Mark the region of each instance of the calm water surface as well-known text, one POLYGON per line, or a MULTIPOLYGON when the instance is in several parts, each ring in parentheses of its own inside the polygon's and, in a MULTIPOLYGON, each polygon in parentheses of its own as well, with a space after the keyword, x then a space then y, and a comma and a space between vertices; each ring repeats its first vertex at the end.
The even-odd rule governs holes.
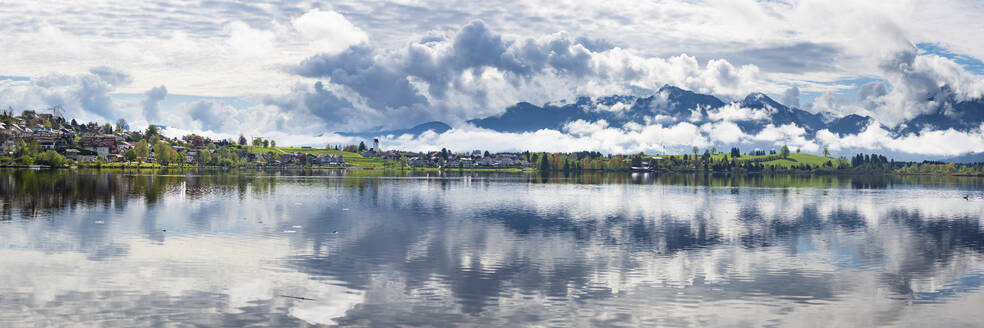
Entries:
POLYGON ((367 326, 421 325, 426 326, 980 326, 984 319, 984 181, 977 179, 909 178, 763 177, 737 178, 678 176, 600 175, 543 178, 523 175, 344 176, 334 172, 73 171, 0 170, 0 327, 97 326, 291 326, 328 325, 367 326))

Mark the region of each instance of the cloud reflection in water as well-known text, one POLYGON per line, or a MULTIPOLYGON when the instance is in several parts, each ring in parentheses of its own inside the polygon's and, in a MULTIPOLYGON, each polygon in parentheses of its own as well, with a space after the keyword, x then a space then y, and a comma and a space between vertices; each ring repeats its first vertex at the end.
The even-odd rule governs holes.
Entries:
POLYGON ((757 179, 617 176, 558 178, 491 176, 428 178, 341 177, 331 173, 253 172, 147 174, 2 171, 0 241, 0 271, 0 321, 6 325, 64 324, 74 320, 121 324, 188 323, 210 325, 283 325, 316 324, 371 325, 462 323, 480 325, 750 325, 827 323, 837 325, 895 325, 979 322, 984 253, 983 203, 963 200, 961 195, 979 193, 981 181, 824 178, 766 178, 757 179))

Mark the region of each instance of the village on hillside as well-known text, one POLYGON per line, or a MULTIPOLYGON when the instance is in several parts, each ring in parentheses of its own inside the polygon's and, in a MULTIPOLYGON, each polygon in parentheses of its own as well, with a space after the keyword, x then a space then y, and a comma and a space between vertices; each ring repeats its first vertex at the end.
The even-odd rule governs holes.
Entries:
MULTIPOLYGON (((57 108, 53 108, 44 113, 28 110, 15 117, 10 110, 0 113, 0 143, 4 157, 3 164, 40 165, 110 163, 154 163, 165 166, 176 165, 238 165, 246 163, 260 163, 272 165, 292 165, 347 166, 343 156, 331 154, 312 155, 279 151, 272 147, 269 152, 251 152, 245 147, 230 147, 247 145, 244 139, 237 143, 230 140, 214 140, 193 134, 178 138, 168 138, 160 133, 166 126, 150 125, 146 131, 130 131, 125 120, 119 120, 115 125, 107 123, 102 125, 93 122, 81 124, 73 120, 67 121, 57 113, 57 108)), ((272 140, 254 140, 254 147, 271 147, 272 140)))
POLYGON ((530 167, 529 154, 511 153, 492 154, 476 150, 469 153, 454 153, 447 150, 424 152, 415 152, 395 150, 383 151, 377 138, 369 148, 362 141, 359 145, 329 146, 324 149, 308 147, 277 147, 275 141, 259 137, 249 140, 243 135, 237 140, 216 140, 193 134, 177 138, 168 138, 161 133, 165 126, 151 125, 144 131, 131 131, 126 121, 121 119, 114 124, 80 123, 73 119, 68 121, 60 115, 58 107, 38 111, 27 110, 16 116, 11 110, 0 113, 0 166, 35 165, 60 166, 74 165, 101 166, 109 164, 148 166, 265 166, 354 167, 367 166, 425 168, 519 168, 530 167), (352 161, 346 161, 346 153, 350 157, 362 157, 352 161))

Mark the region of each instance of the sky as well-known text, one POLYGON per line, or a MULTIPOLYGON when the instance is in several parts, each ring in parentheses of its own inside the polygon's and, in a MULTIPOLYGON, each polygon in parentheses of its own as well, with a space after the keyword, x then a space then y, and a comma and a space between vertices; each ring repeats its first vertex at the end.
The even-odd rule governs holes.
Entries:
POLYGON ((764 92, 783 103, 816 113, 870 115, 888 129, 927 111, 926 91, 946 84, 959 99, 977 99, 984 93, 984 43, 978 38, 984 29, 984 4, 978 1, 549 1, 287 1, 273 2, 173 1, 163 2, 55 1, 37 2, 12 0, 0 12, 0 107, 19 110, 61 105, 66 114, 83 121, 114 121, 123 117, 135 128, 161 123, 173 135, 196 133, 219 138, 243 135, 272 138, 282 145, 319 145, 358 142, 333 132, 404 128, 437 119, 454 127, 448 134, 385 138, 386 145, 418 151, 436 148, 551 151, 656 152, 703 147, 761 143, 788 144, 808 150, 886 149, 938 156, 984 151, 984 131, 943 131, 898 137, 877 126, 855 136, 824 135, 810 140, 790 126, 773 127, 771 134, 742 135, 724 121, 699 125, 606 126, 607 122, 573 122, 569 128, 521 134, 489 131, 466 124, 467 120, 503 113, 507 107, 522 101, 538 104, 575 99, 579 96, 650 95, 667 84, 731 101, 753 92, 764 92), (943 140, 961 140, 942 148, 935 144, 943 140))

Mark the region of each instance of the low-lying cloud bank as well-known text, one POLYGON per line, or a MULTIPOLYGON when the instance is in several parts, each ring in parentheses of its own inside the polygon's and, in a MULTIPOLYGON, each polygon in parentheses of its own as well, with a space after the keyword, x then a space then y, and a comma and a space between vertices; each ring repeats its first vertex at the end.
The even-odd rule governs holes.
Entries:
POLYGON ((576 121, 567 125, 564 131, 548 129, 522 133, 510 133, 472 127, 456 128, 440 134, 429 132, 416 136, 386 136, 381 139, 383 149, 402 149, 419 151, 438 150, 445 147, 458 151, 477 149, 493 151, 552 151, 569 152, 589 150, 615 154, 642 153, 689 153, 694 145, 702 150, 715 147, 720 151, 726 151, 732 147, 738 147, 745 151, 756 149, 777 149, 784 145, 810 153, 820 153, 825 146, 832 152, 863 151, 935 156, 953 156, 970 152, 984 152, 984 127, 968 132, 950 130, 926 132, 919 135, 913 134, 892 138, 891 133, 876 125, 871 126, 860 134, 840 136, 825 130, 818 132, 816 139, 810 139, 803 128, 794 125, 768 126, 755 135, 743 133, 735 123, 729 122, 706 123, 698 126, 688 122, 666 126, 659 124, 644 126, 629 123, 621 127, 610 127, 605 121, 595 122, 576 121))
MULTIPOLYGON (((486 150, 494 152, 530 151, 537 152, 559 152, 594 151, 613 154, 626 154, 642 152, 649 154, 672 153, 689 153, 694 145, 702 151, 715 147, 720 151, 727 151, 732 147, 740 147, 742 151, 778 149, 785 145, 802 152, 818 154, 825 148, 835 154, 846 154, 859 151, 897 154, 904 158, 917 158, 921 156, 944 157, 976 152, 984 152, 984 126, 972 131, 964 132, 952 130, 932 131, 893 137, 891 132, 878 125, 872 125, 857 135, 839 135, 823 129, 812 139, 805 129, 792 124, 777 126, 770 124, 756 134, 746 134, 733 122, 711 122, 698 125, 687 122, 670 125, 657 124, 645 126, 631 122, 620 127, 609 126, 606 121, 588 122, 579 120, 568 124, 561 130, 547 129, 520 133, 502 132, 470 126, 454 128, 443 133, 428 131, 419 135, 392 135, 380 136, 382 149, 389 150, 431 151, 446 148, 456 151, 486 150)), ((358 144, 369 140, 330 133, 319 136, 295 135, 276 131, 263 137, 275 139, 281 145, 324 147, 328 145, 358 144)), ((235 139, 239 135, 206 132, 200 134, 215 139, 235 139)), ((176 137, 196 131, 168 128, 164 134, 176 137)))

